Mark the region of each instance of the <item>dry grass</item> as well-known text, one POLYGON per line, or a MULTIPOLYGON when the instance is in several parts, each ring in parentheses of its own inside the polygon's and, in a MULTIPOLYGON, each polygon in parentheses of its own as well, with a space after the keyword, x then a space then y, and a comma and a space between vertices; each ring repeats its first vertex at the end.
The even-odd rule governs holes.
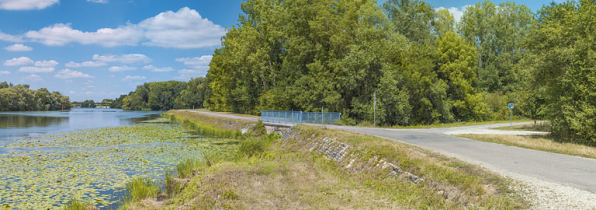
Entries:
POLYGON ((514 126, 508 126, 496 128, 496 129, 503 130, 511 130, 530 131, 550 132, 551 132, 551 127, 550 123, 546 122, 539 122, 537 123, 529 124, 514 126))
POLYGON ((534 136, 525 136, 503 135, 462 135, 458 137, 461 137, 481 141, 490 142, 519 147, 550 152, 584 157, 588 158, 592 158, 596 159, 596 148, 588 146, 570 143, 563 143, 557 142, 547 136, 538 135, 534 136))

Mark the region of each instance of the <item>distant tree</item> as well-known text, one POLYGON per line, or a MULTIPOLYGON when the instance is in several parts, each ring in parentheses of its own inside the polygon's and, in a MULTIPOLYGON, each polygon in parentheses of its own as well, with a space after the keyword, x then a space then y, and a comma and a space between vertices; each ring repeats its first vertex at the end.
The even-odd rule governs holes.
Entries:
POLYGON ((94 100, 85 100, 85 101, 81 103, 81 107, 84 108, 96 108, 96 104, 95 104, 94 100))

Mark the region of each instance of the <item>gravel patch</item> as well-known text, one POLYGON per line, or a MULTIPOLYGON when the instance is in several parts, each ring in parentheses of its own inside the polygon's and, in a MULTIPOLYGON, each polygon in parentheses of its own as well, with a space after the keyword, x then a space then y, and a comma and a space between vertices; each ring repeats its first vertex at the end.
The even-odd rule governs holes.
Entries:
POLYGON ((445 153, 444 151, 440 153, 471 163, 479 165, 500 175, 514 180, 519 184, 517 189, 513 189, 520 195, 524 197, 531 205, 530 209, 544 210, 549 209, 573 209, 580 210, 587 209, 589 210, 596 209, 596 194, 594 193, 582 190, 556 183, 533 177, 512 172, 490 165, 461 156, 450 153, 445 153))

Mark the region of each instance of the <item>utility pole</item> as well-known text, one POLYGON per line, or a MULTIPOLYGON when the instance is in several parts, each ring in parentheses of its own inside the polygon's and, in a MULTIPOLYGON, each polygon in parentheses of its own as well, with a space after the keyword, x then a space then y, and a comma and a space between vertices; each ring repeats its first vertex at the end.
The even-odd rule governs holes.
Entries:
POLYGON ((374 118, 373 127, 376 127, 376 90, 374 93, 373 111, 374 113, 374 118))
POLYGON ((323 122, 324 116, 324 106, 322 106, 322 114, 321 121, 322 127, 324 124, 324 120, 323 122))

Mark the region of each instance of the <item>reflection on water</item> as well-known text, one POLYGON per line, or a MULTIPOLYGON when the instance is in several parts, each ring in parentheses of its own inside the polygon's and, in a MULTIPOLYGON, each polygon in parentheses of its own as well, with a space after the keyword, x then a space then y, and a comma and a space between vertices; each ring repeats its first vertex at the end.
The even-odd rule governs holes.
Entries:
POLYGON ((0 142, 9 139, 24 137, 35 137, 46 134, 50 134, 75 130, 99 128, 104 127, 122 126, 131 125, 141 121, 154 119, 158 117, 161 112, 157 111, 125 111, 118 109, 75 108, 65 112, 55 111, 33 112, 0 112, 0 142))
POLYGON ((59 124, 68 119, 67 117, 54 117, 38 116, 18 115, 0 114, 0 129, 11 128, 19 128, 38 127, 42 127, 49 126, 55 124, 59 124))

